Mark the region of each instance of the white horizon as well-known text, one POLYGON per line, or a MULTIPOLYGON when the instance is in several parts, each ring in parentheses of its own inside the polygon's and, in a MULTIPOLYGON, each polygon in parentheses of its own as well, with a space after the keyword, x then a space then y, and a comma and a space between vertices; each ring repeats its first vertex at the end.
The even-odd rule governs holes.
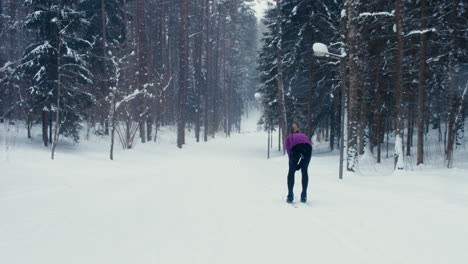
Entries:
POLYGON ((257 17, 259 20, 264 17, 265 11, 266 10, 268 6, 268 2, 273 2, 270 0, 254 0, 252 5, 251 5, 254 10, 255 10, 257 17))

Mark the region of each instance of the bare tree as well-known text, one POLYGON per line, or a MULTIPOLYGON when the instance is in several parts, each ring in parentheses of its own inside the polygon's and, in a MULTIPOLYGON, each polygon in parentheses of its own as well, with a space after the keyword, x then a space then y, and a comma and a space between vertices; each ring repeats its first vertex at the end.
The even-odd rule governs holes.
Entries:
POLYGON ((189 0, 180 0, 180 20, 181 22, 179 50, 180 61, 179 68, 179 86, 178 97, 179 103, 178 122, 177 145, 180 149, 185 142, 186 103, 187 93, 189 84, 188 80, 189 48, 188 34, 189 12, 189 0))
POLYGON ((348 126, 347 145, 348 149, 347 160, 347 171, 355 171, 357 165, 358 151, 357 147, 358 120, 357 115, 359 106, 358 105, 358 69, 356 52, 357 22, 356 9, 361 1, 358 0, 347 0, 346 2, 348 19, 348 27, 347 38, 348 54, 349 76, 349 86, 348 109, 348 126))
POLYGON ((276 59, 277 67, 277 79, 278 93, 277 95, 278 99, 279 121, 279 128, 280 126, 279 133, 282 135, 280 136, 283 146, 283 153, 285 152, 284 145, 284 139, 287 135, 286 130, 287 120, 286 115, 285 98, 283 80, 283 69, 282 62, 283 58, 282 49, 282 36, 283 32, 282 23, 283 18, 282 11, 282 0, 276 0, 277 8, 278 12, 277 17, 277 24, 279 28, 278 31, 277 55, 276 59))
POLYGON ((206 0, 205 11, 205 19, 206 29, 205 27, 206 33, 205 37, 206 39, 205 43, 206 53, 206 74, 204 100, 205 104, 204 115, 204 139, 205 143, 208 139, 208 136, 210 132, 210 124, 211 114, 210 110, 211 104, 210 106, 210 101, 212 82, 212 56, 211 25, 211 0, 206 0))
POLYGON ((203 18, 204 12, 205 0, 197 0, 196 5, 197 17, 196 15, 197 27, 198 31, 195 40, 194 57, 193 64, 194 62, 195 85, 195 133, 196 141, 199 142, 200 140, 201 114, 201 108, 202 74, 203 45, 203 36, 204 22, 203 18))
MULTIPOLYGON (((56 111, 56 118, 55 123, 54 138, 52 147, 51 158, 53 161, 58 138, 60 123, 60 103, 62 83, 61 80, 61 48, 62 42, 61 44, 62 38, 61 34, 62 30, 61 26, 62 27, 60 19, 59 19, 58 23, 57 36, 57 41, 58 39, 57 46, 57 89, 56 93, 57 99, 56 111)), ((58 13, 61 11, 62 7, 62 0, 59 0, 58 3, 59 8, 57 12, 57 18, 58 18, 62 16, 58 13)))
MULTIPOLYGON (((138 89, 142 90, 147 88, 148 78, 148 48, 146 34, 147 34, 146 21, 146 14, 145 10, 146 6, 145 0, 136 0, 135 20, 136 48, 138 66, 137 75, 137 83, 138 89)), ((142 143, 146 143, 146 133, 145 128, 146 120, 148 117, 148 107, 146 98, 140 97, 141 102, 139 106, 139 115, 138 119, 139 125, 139 135, 142 143)))
MULTIPOLYGON (((418 85, 418 106, 417 135, 417 165, 424 163, 424 127, 425 95, 425 71, 426 57, 425 50, 426 38, 425 34, 420 34, 419 49, 419 62, 418 85)), ((421 30, 426 28, 426 10, 427 0, 421 0, 420 23, 421 30)))
POLYGON ((397 47, 395 57, 395 101, 396 105, 395 105, 397 117, 395 135, 395 143, 394 162, 395 166, 398 170, 402 170, 404 168, 403 155, 403 130, 404 126, 403 113, 403 74, 402 70, 403 50, 403 22, 402 13, 401 0, 395 0, 395 18, 397 41, 397 47))

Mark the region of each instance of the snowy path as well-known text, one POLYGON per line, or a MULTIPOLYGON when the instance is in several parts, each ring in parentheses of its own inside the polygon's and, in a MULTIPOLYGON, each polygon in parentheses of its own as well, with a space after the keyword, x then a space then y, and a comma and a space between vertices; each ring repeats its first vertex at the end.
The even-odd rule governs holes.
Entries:
MULTIPOLYGON (((118 162, 109 162, 100 150, 77 153, 69 152, 62 153, 55 162, 50 161, 45 151, 38 150, 2 152, 0 164, 8 173, 0 175, 0 263, 88 264, 95 263, 298 263, 452 263, 468 263, 468 182, 466 170, 455 169, 441 176, 440 171, 410 172, 385 176, 349 176, 343 181, 337 180, 337 157, 324 154, 314 154, 309 170, 310 176, 309 205, 297 204, 297 208, 285 203, 287 162, 285 158, 277 156, 270 160, 265 159, 265 133, 250 131, 246 133, 234 135, 229 140, 220 138, 201 144, 191 142, 181 151, 170 145, 139 145, 135 151, 118 152, 118 162)), ((296 195, 300 193, 300 187, 296 184, 296 195)))

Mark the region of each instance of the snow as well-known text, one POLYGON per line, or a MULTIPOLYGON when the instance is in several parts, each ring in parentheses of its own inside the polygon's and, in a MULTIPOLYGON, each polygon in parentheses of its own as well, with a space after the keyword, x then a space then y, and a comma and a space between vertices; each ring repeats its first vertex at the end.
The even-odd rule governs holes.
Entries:
MULTIPOLYGON (((375 171, 344 175, 344 180, 338 180, 338 154, 324 151, 326 143, 315 142, 310 168, 309 204, 288 205, 284 202, 286 193, 287 158, 274 151, 272 159, 266 159, 267 134, 255 126, 259 115, 250 113, 251 118, 242 124, 243 132, 227 139, 221 136, 206 143, 196 143, 190 132, 183 150, 176 148, 176 128, 164 128, 158 135, 157 143, 138 144, 134 150, 122 151, 117 145, 114 162, 108 160, 109 139, 93 136, 77 145, 64 140, 58 145, 55 162, 49 159, 50 150, 41 146, 40 127, 34 126, 32 141, 24 140, 25 133, 23 125, 0 124, 0 213, 0 263, 70 264, 133 263, 299 263, 409 263, 413 264, 466 263, 468 236, 468 169, 466 165, 453 169, 419 169, 384 173, 392 164, 392 158, 376 167, 375 171)), ((300 178, 297 172, 295 189, 296 199, 300 191, 300 178)))
POLYGON ((248 4, 252 7, 256 14, 259 20, 264 17, 265 13, 265 12, 268 8, 268 4, 270 3, 274 3, 270 0, 255 0, 253 1, 248 4))
POLYGON ((41 81, 43 77, 45 74, 46 69, 44 68, 46 67, 42 66, 41 67, 38 72, 34 75, 33 79, 37 82, 41 81))
POLYGON ((40 56, 39 55, 46 52, 50 49, 55 49, 50 45, 49 41, 45 41, 43 44, 39 45, 30 52, 32 54, 36 56, 40 56))
POLYGON ((254 97, 257 102, 262 102, 263 98, 264 100, 264 95, 262 93, 258 92, 254 94, 254 97))
POLYGON ((132 100, 138 96, 139 94, 143 94, 147 91, 146 90, 142 90, 136 89, 132 93, 124 97, 121 101, 117 102, 115 108, 118 109, 122 103, 124 103, 132 100))
POLYGON ((436 32, 436 29, 434 28, 429 28, 431 29, 419 30, 413 30, 404 36, 409 36, 415 34, 424 34, 430 32, 436 32))
POLYGON ((14 62, 8 61, 1 67, 0 68, 0 72, 8 72, 12 71, 12 67, 14 66, 14 62))
POLYGON ((397 169, 403 169, 404 167, 404 162, 403 145, 403 141, 401 135, 396 135, 395 142, 395 156, 398 156, 398 158, 396 166, 397 169))
POLYGON ((393 16, 395 15, 395 11, 393 10, 390 12, 372 12, 374 13, 368 12, 364 12, 359 14, 359 17, 378 16, 393 16))
POLYGON ((292 17, 293 16, 296 16, 297 14, 298 9, 298 5, 296 5, 291 12, 292 17))

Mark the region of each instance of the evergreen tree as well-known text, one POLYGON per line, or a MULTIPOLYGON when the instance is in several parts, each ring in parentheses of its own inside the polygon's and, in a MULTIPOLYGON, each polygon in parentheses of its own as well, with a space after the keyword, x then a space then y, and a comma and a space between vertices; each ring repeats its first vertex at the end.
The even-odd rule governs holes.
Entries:
MULTIPOLYGON (((331 117, 337 115, 331 111, 335 100, 340 99, 337 95, 339 82, 336 81, 339 68, 332 63, 324 62, 325 67, 319 67, 319 63, 312 53, 312 43, 325 41, 336 42, 340 34, 334 29, 339 28, 339 4, 333 2, 327 3, 312 1, 294 1, 284 1, 281 14, 285 14, 281 21, 283 33, 281 46, 283 55, 282 64, 284 69, 283 76, 285 95, 285 104, 288 128, 293 122, 298 124, 310 137, 319 126, 325 127, 331 117)), ((266 11, 264 23, 268 30, 262 40, 262 47, 259 55, 260 85, 258 92, 262 94, 262 100, 264 111, 261 122, 265 124, 265 128, 269 130, 278 125, 277 74, 277 49, 279 40, 278 33, 277 7, 275 6, 266 11)))
POLYGON ((89 52, 89 59, 90 69, 93 73, 93 82, 92 86, 93 94, 96 98, 97 106, 88 111, 88 118, 95 120, 104 125, 104 130, 95 131, 99 134, 108 134, 108 125, 109 95, 111 87, 115 87, 118 80, 115 79, 117 68, 121 66, 112 62, 125 55, 122 50, 124 42, 126 41, 126 27, 124 17, 129 15, 124 8, 125 0, 82 0, 79 4, 80 9, 85 13, 85 18, 89 21, 89 25, 86 29, 84 38, 93 44, 92 48, 89 52))
POLYGON ((47 146, 47 126, 52 119, 52 113, 57 114, 58 125, 58 133, 63 135, 72 137, 75 141, 79 140, 79 131, 84 118, 83 113, 85 109, 93 104, 95 96, 84 86, 91 84, 92 73, 90 72, 87 52, 92 46, 91 42, 83 38, 86 29, 89 25, 89 20, 85 19, 85 13, 77 9, 76 1, 70 0, 57 1, 53 0, 26 0, 24 5, 31 10, 25 21, 25 26, 35 34, 36 38, 33 42, 25 51, 20 64, 17 68, 15 74, 18 79, 29 79, 31 83, 26 92, 29 96, 30 111, 42 112, 43 137, 44 145, 47 146))

